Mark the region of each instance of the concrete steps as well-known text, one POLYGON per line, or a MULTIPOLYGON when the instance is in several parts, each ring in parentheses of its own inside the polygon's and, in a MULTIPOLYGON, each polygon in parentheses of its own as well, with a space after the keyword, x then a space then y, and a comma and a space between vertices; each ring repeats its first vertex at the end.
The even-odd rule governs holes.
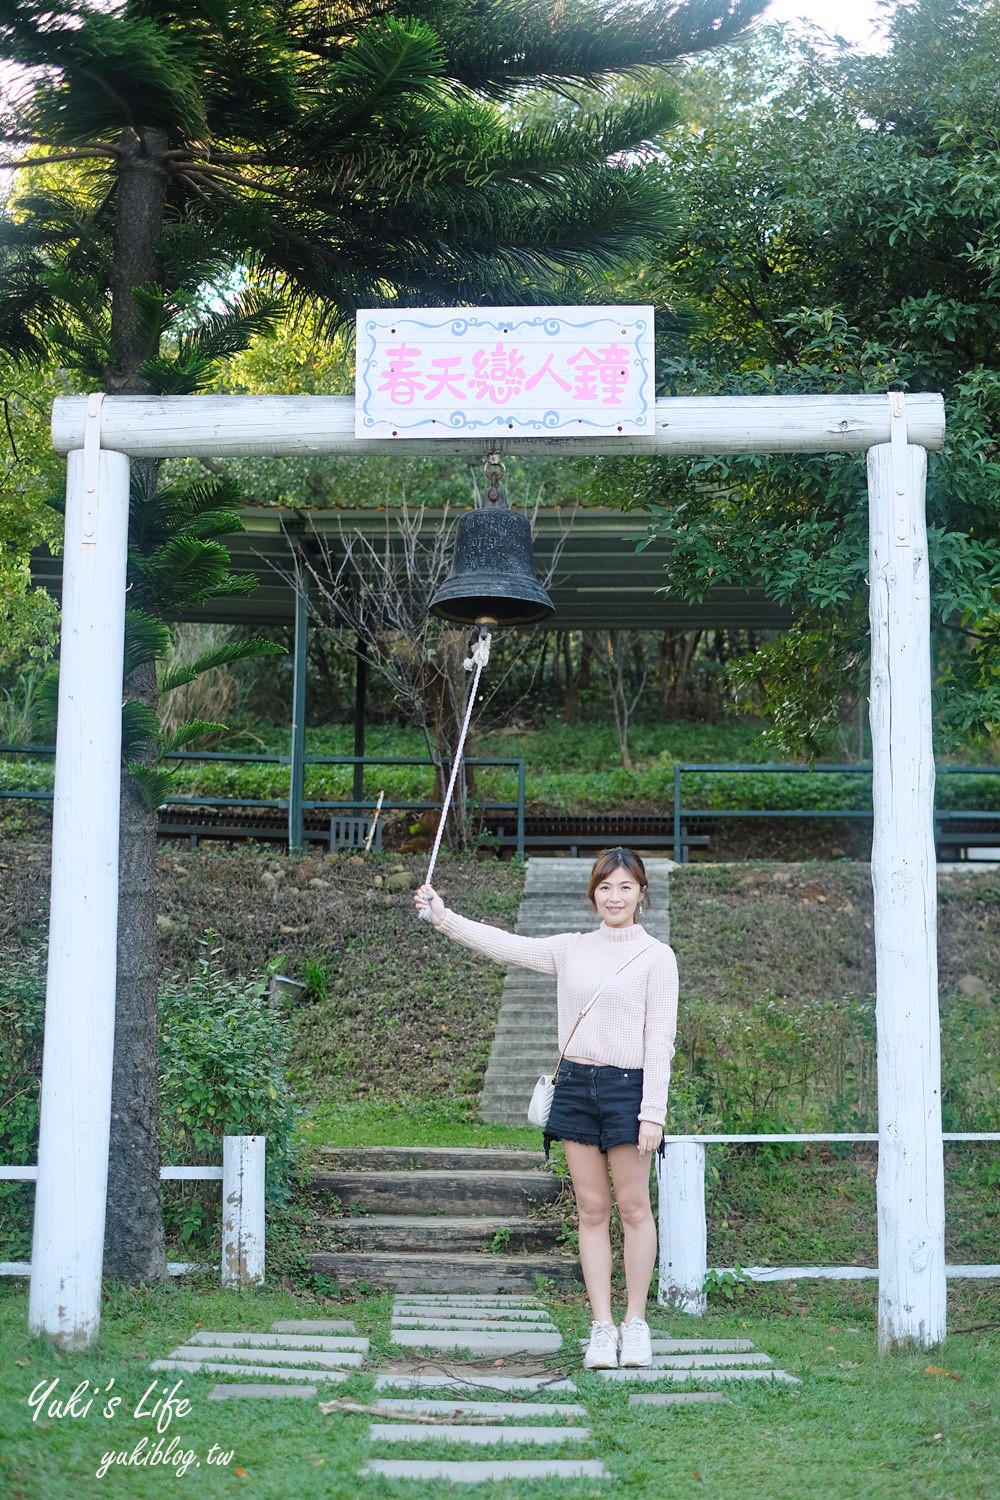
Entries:
POLYGON ((347 1284, 360 1282, 404 1292, 497 1294, 536 1291, 539 1277, 558 1285, 571 1285, 579 1279, 577 1262, 557 1251, 558 1219, 531 1211, 555 1202, 563 1188, 540 1152, 476 1149, 371 1147, 324 1150, 312 1178, 313 1189, 332 1198, 336 1210, 315 1220, 320 1245, 306 1256, 311 1271, 347 1284))
POLYGON ((440 1213, 467 1215, 520 1214, 532 1203, 552 1202, 560 1195, 560 1184, 554 1176, 540 1170, 487 1172, 414 1169, 382 1172, 318 1171, 312 1175, 312 1188, 335 1195, 343 1207, 368 1213, 418 1214, 431 1205, 440 1213))
POLYGON ((577 1261, 548 1255, 500 1255, 487 1253, 455 1254, 451 1252, 404 1252, 372 1251, 358 1252, 314 1251, 306 1256, 310 1271, 331 1277, 343 1285, 362 1282, 371 1286, 410 1291, 447 1292, 477 1288, 493 1293, 534 1291, 540 1277, 559 1286, 570 1286, 580 1280, 577 1261))
POLYGON ((499 1216, 442 1216, 395 1214, 371 1214, 352 1218, 332 1218, 319 1221, 341 1248, 352 1250, 445 1250, 456 1253, 493 1251, 496 1245, 513 1252, 555 1250, 560 1227, 557 1223, 534 1219, 499 1216))

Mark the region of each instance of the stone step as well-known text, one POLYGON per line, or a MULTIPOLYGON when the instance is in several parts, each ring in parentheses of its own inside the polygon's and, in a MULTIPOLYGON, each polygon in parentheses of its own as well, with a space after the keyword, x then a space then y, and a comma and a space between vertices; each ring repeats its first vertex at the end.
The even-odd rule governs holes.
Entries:
POLYGON ((369 1339, 361 1337, 332 1334, 289 1333, 285 1332, 217 1331, 199 1330, 189 1336, 188 1345, 206 1345, 244 1350, 251 1348, 264 1348, 303 1351, 323 1351, 336 1353, 346 1351, 366 1353, 369 1347, 369 1339))
POLYGON ((167 1372, 174 1371, 194 1374, 209 1373, 263 1377, 270 1381, 341 1383, 348 1380, 349 1374, 341 1369, 323 1369, 278 1367, 223 1361, 207 1361, 164 1359, 151 1362, 150 1370, 167 1372))
POLYGON ((238 1383, 230 1382, 215 1385, 208 1394, 208 1400, 219 1401, 230 1399, 311 1399, 319 1393, 316 1385, 284 1385, 260 1383, 238 1383))
POLYGON ((222 1343, 211 1345, 183 1345, 171 1350, 168 1358, 174 1361, 214 1361, 217 1368, 218 1362, 241 1358, 245 1361, 251 1357, 260 1365, 281 1365, 296 1364, 300 1366, 315 1365, 322 1368, 343 1368, 362 1365, 368 1341, 364 1340, 365 1349, 331 1351, 312 1347, 281 1348, 254 1346, 233 1346, 222 1343))
POLYGON ((554 1036, 556 1028, 556 994, 554 989, 543 997, 536 999, 515 996, 505 1001, 497 1016, 496 1023, 497 1027, 519 1021, 523 1026, 544 1027, 554 1036))
POLYGON ((559 1050, 555 1036, 541 1039, 539 1043, 521 1041, 512 1032, 501 1036, 494 1043, 494 1048, 487 1070, 495 1077, 506 1068, 515 1069, 521 1074, 538 1076, 540 1072, 551 1072, 558 1060, 559 1050))
POLYGON ((427 1170, 470 1171, 522 1171, 546 1168, 543 1153, 513 1149, 401 1146, 397 1147, 325 1146, 316 1150, 316 1157, 326 1170, 375 1171, 427 1170))
POLYGON ((491 1251, 495 1242, 502 1251, 551 1250, 555 1248, 561 1225, 530 1218, 414 1215, 400 1214, 367 1214, 362 1216, 319 1219, 318 1224, 341 1247, 356 1250, 378 1250, 491 1251))
POLYGON ((662 1335, 656 1330, 650 1330, 653 1354, 712 1353, 735 1352, 754 1353, 754 1346, 751 1341, 743 1339, 675 1338, 668 1335, 662 1335))
POLYGON ((710 1403, 726 1403, 727 1398, 723 1393, 714 1391, 698 1392, 634 1393, 628 1396, 628 1405, 675 1406, 710 1403))
POLYGON ((359 1472, 359 1476, 378 1475, 411 1481, 430 1479, 440 1479, 455 1483, 483 1483, 495 1480, 521 1481, 548 1478, 607 1478, 610 1473, 600 1460, 469 1460, 454 1461, 438 1460, 381 1459, 373 1458, 359 1472))
POLYGON ((544 1024, 548 1019, 554 1027, 556 1012, 556 990, 554 985, 544 991, 527 992, 519 989, 504 995, 496 1020, 496 1024, 509 1017, 516 1016, 522 1017, 531 1024, 544 1024))
POLYGON ((400 1293, 394 1300, 394 1309, 407 1312, 414 1307, 433 1308, 438 1312, 453 1311, 466 1313, 470 1310, 487 1312, 501 1309, 506 1313, 514 1308, 525 1314, 536 1311, 547 1317, 548 1313, 536 1296, 529 1296, 503 1293, 494 1295, 471 1293, 442 1293, 429 1296, 422 1293, 400 1293))
POLYGON ((541 1170, 484 1172, 421 1171, 399 1170, 376 1173, 369 1171, 353 1172, 315 1170, 311 1177, 313 1188, 335 1195, 342 1205, 382 1213, 423 1212, 429 1206, 443 1213, 474 1214, 521 1214, 531 1202, 551 1202, 560 1196, 561 1184, 554 1174, 541 1170))
POLYGON ((508 1308, 486 1303, 479 1309, 475 1304, 460 1308, 437 1305, 429 1301, 422 1303, 406 1302, 394 1307, 391 1326, 405 1328, 465 1328, 478 1329, 492 1327, 529 1332, 540 1327, 552 1328, 551 1320, 544 1309, 519 1308, 515 1306, 508 1308))
POLYGON ((556 1019, 556 991, 554 987, 543 994, 530 995, 518 992, 505 997, 496 1018, 497 1025, 511 1018, 522 1018, 526 1025, 536 1026, 545 1025, 554 1031, 556 1019))
POLYGON ((478 1425, 451 1423, 436 1427, 423 1424, 398 1422, 374 1423, 370 1424, 369 1437, 372 1442, 418 1443, 423 1442, 462 1442, 479 1446, 513 1444, 552 1446, 568 1442, 576 1443, 589 1440, 591 1435, 588 1428, 571 1426, 540 1426, 489 1424, 478 1425))
POLYGON ((541 1071, 551 1073, 558 1060, 558 1052, 554 1057, 550 1054, 541 1054, 546 1064, 544 1068, 540 1066, 537 1057, 532 1058, 515 1053, 505 1055, 491 1064, 487 1075, 492 1083, 500 1083, 506 1080, 519 1084, 524 1080, 530 1078, 532 1087, 541 1071))
POLYGON ((494 1041, 492 1057, 494 1064, 509 1059, 517 1063, 530 1062, 538 1070, 538 1059, 549 1059, 549 1066, 544 1070, 549 1072, 560 1055, 555 1030, 549 1035, 525 1038, 526 1027, 522 1024, 516 1027, 506 1028, 499 1031, 494 1041))
POLYGON ((498 1081, 494 1079, 484 1086, 481 1098, 482 1109, 503 1110, 511 1117, 512 1123, 528 1128, 527 1109, 533 1089, 541 1070, 519 1079, 498 1081))
POLYGON ((272 1322, 271 1331, 279 1333, 342 1333, 351 1334, 356 1333, 356 1326, 351 1320, 335 1319, 286 1319, 272 1322))
POLYGON ((345 1285, 363 1281, 372 1286, 407 1291, 445 1291, 474 1290, 486 1293, 510 1291, 535 1292, 538 1277, 566 1287, 578 1284, 580 1276, 577 1260, 537 1254, 516 1257, 487 1254, 454 1254, 427 1252, 410 1254, 381 1251, 361 1252, 337 1252, 317 1251, 305 1256, 310 1272, 333 1278, 345 1285))
MULTIPOLYGON (((393 1389, 454 1391, 464 1395, 469 1391, 470 1376, 467 1369, 451 1372, 424 1374, 388 1373, 376 1376, 373 1387, 376 1392, 393 1389)), ((514 1392, 525 1394, 544 1391, 547 1395, 553 1392, 576 1393, 577 1388, 572 1381, 564 1378, 555 1380, 548 1374, 521 1376, 488 1375, 477 1371, 474 1376, 475 1388, 499 1393, 514 1392)))
POLYGON ((757 1352, 733 1353, 662 1354, 654 1347, 654 1368, 660 1370, 689 1370, 699 1374, 703 1371, 712 1371, 730 1369, 754 1369, 769 1368, 773 1365, 770 1357, 764 1353, 757 1352))
POLYGON ((646 1383, 654 1381, 712 1383, 739 1380, 759 1380, 793 1384, 801 1383, 798 1378, 780 1369, 751 1367, 747 1368, 678 1369, 646 1368, 602 1370, 598 1372, 603 1378, 618 1382, 633 1380, 646 1383))
POLYGON ((391 1342, 402 1348, 453 1352, 464 1351, 477 1356, 495 1357, 528 1354, 536 1356, 558 1352, 562 1346, 561 1336, 556 1329, 526 1332, 523 1328, 508 1330, 499 1327, 434 1329, 430 1328, 404 1328, 394 1325, 391 1332, 391 1342))
POLYGON ((577 1419, 586 1417, 586 1407, 576 1403, 501 1401, 438 1400, 423 1398, 381 1398, 377 1405, 388 1412, 436 1415, 447 1418, 453 1415, 487 1416, 501 1419, 516 1418, 558 1417, 577 1419))
POLYGON ((537 1046, 546 1045, 556 1036, 556 1004, 554 996, 537 1006, 518 1003, 505 1006, 498 1015, 495 1034, 509 1033, 527 1043, 533 1043, 537 1046), (544 1028, 547 1035, 538 1039, 525 1033, 528 1024, 537 1028, 544 1028))

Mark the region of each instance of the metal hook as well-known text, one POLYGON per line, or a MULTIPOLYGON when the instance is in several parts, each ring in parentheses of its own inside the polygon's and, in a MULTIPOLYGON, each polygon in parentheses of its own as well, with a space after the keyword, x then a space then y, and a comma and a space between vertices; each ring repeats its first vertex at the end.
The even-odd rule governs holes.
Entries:
POLYGON ((497 505, 503 503, 505 498, 502 487, 502 481, 506 471, 498 451, 492 450, 488 456, 483 466, 488 485, 486 496, 486 503, 490 505, 497 505))

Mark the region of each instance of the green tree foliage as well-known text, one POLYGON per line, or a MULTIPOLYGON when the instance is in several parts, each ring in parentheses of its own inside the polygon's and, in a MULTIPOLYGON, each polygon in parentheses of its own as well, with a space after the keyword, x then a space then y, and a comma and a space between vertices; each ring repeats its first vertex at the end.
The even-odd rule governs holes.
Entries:
MULTIPOLYGON (((888 52, 871 56, 789 42, 771 31, 718 66, 706 64, 713 112, 698 129, 665 142, 665 169, 679 193, 685 231, 652 294, 689 316, 689 335, 670 350, 664 366, 670 392, 757 393, 878 392, 893 388, 945 393, 948 423, 946 450, 930 459, 928 502, 936 642, 938 733, 945 744, 991 735, 1000 721, 1000 546, 997 535, 1000 310, 996 235, 1000 14, 996 0, 922 0, 895 12, 888 52)), ((616 477, 618 498, 653 508, 652 535, 669 546, 669 588, 694 599, 714 585, 754 581, 799 612, 789 634, 736 667, 736 684, 764 677, 777 749, 794 753, 821 751, 852 697, 862 692, 868 653, 866 483, 861 456, 705 458, 667 467, 637 462, 616 477)))
MULTIPOLYGON (((693 0, 687 4, 613 4, 584 0, 552 9, 512 0, 412 0, 407 4, 274 4, 248 0, 221 7, 203 0, 124 2, 112 10, 87 0, 13 0, 0 23, 0 54, 40 72, 10 103, 0 127, 16 161, 50 160, 53 147, 87 168, 88 201, 54 192, 36 202, 19 231, 23 254, 44 251, 60 264, 71 246, 74 278, 109 284, 114 295, 102 358, 109 390, 130 388, 140 360, 155 348, 156 324, 129 293, 138 284, 169 303, 236 258, 282 290, 316 295, 334 323, 359 306, 417 297, 434 301, 543 300, 627 259, 637 260, 669 224, 669 192, 649 169, 645 144, 677 115, 666 66, 680 54, 722 41, 763 7, 760 0, 693 0), (537 89, 576 92, 584 104, 564 118, 522 127, 509 107, 537 89), (127 203, 136 216, 125 233, 109 238, 127 203), (635 84, 609 105, 606 88, 622 78, 635 84)), ((30 348, 57 287, 25 290, 9 314, 8 339, 30 348)))
MULTIPOLYGON (((56 619, 55 603, 46 592, 32 587, 28 560, 31 550, 42 544, 57 545, 58 518, 50 502, 59 485, 61 464, 52 451, 48 435, 48 411, 54 396, 62 393, 61 382, 46 371, 20 369, 0 351, 0 681, 29 661, 45 661, 53 648, 56 619)), ((4 271, 0 255, 0 278, 4 271)))
MULTIPOLYGON (((279 0, 119 0, 7 0, 0 14, 0 61, 18 65, 0 109, 4 165, 18 171, 59 164, 72 169, 70 185, 32 182, 0 225, 0 249, 8 274, 0 293, 0 346, 16 359, 58 358, 89 384, 113 394, 192 391, 276 314, 269 296, 317 304, 332 327, 366 303, 578 300, 613 265, 639 262, 661 241, 671 222, 669 186, 651 166, 648 142, 677 115, 666 68, 680 56, 724 41, 762 8, 762 0, 688 0, 687 4, 575 0, 551 8, 515 0, 279 0), (569 118, 519 124, 515 106, 537 89, 575 95, 569 118), (221 288, 221 308, 205 307, 205 285, 221 288)), ((115 1071, 106 1268, 129 1281, 159 1276, 165 1271, 156 1124, 156 957, 152 878, 156 825, 133 777, 124 780, 115 1071)), ((155 628, 128 676, 137 764, 154 755, 155 628)), ((165 587, 209 559, 185 515, 185 538, 166 539, 137 572, 165 587)), ((133 527, 157 498, 157 465, 136 463, 133 527)))

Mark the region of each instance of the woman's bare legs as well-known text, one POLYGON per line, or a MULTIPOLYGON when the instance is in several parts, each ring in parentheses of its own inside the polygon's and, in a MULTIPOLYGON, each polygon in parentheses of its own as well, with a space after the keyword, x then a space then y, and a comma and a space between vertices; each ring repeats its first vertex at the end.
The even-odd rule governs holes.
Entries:
POLYGON ((609 1149, 608 1154, 615 1199, 624 1234, 624 1264, 628 1304, 625 1321, 637 1317, 645 1320, 647 1300, 657 1254, 657 1233, 650 1202, 650 1156, 640 1154, 636 1146, 627 1144, 609 1149))
MULTIPOLYGON (((611 1191, 607 1159, 598 1147, 565 1140, 563 1145, 576 1199, 579 1222, 579 1252, 584 1281, 594 1320, 611 1323, 611 1283, 612 1261, 610 1237, 611 1191)), ((635 1148, 629 1148, 637 1155, 635 1148)))

